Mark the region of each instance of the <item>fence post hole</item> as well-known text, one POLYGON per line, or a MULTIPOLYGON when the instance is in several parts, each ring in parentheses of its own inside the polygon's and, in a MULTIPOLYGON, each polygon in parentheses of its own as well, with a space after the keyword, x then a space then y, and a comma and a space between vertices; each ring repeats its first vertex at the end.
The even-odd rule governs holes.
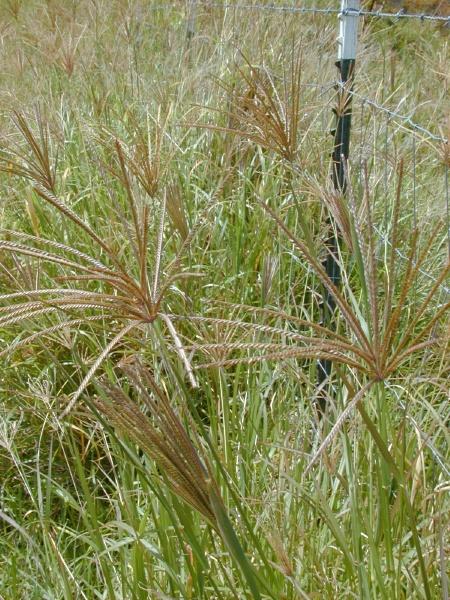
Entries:
MULTIPOLYGON (((337 88, 337 105, 334 111, 336 118, 336 128, 331 132, 334 137, 334 143, 332 157, 332 177, 333 187, 339 195, 344 196, 346 191, 347 183, 347 167, 346 163, 349 156, 352 90, 355 66, 360 5, 360 0, 341 0, 341 10, 339 17, 338 58, 336 65, 339 71, 339 80, 337 88)), ((336 286, 340 285, 341 276, 338 255, 339 240, 333 226, 331 215, 329 213, 328 222, 330 233, 326 243, 326 255, 323 264, 327 274, 336 286)), ((331 360, 320 360, 318 364, 318 406, 319 414, 323 414, 325 410, 330 387, 329 382, 331 371, 331 360)), ((323 289, 322 320, 324 325, 330 325, 335 308, 335 299, 328 289, 323 289)))

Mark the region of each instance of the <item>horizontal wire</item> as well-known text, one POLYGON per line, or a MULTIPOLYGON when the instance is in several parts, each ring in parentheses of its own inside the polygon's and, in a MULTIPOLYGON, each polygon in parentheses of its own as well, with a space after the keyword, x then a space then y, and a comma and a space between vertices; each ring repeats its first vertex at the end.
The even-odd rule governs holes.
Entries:
POLYGON ((435 134, 421 125, 412 120, 411 116, 401 114, 378 103, 363 95, 348 88, 346 84, 339 81, 335 83, 337 87, 343 89, 348 94, 359 99, 362 102, 373 107, 374 108, 383 112, 396 119, 408 124, 410 128, 425 134, 430 138, 436 141, 448 144, 449 142, 448 138, 435 134))
MULTIPOLYGON (((303 7, 297 6, 276 6, 272 4, 238 4, 227 2, 210 2, 206 0, 191 0, 189 4, 191 8, 197 7, 253 11, 260 11, 284 13, 299 14, 312 14, 335 15, 362 17, 387 18, 396 19, 409 19, 418 20, 424 22, 440 22, 450 24, 450 16, 436 15, 425 13, 407 13, 403 8, 395 13, 379 11, 372 11, 361 9, 352 9, 350 8, 343 10, 336 8, 303 7)), ((159 10, 185 8, 185 7, 175 4, 160 4, 149 8, 152 10, 159 10)))
POLYGON ((432 15, 425 13, 409 13, 405 12, 405 9, 400 9, 397 13, 393 13, 380 11, 370 11, 362 9, 354 9, 348 8, 341 12, 344 16, 351 15, 361 17, 369 16, 368 17, 384 18, 407 19, 413 19, 423 21, 437 21, 446 23, 450 23, 450 16, 432 15))
MULTIPOLYGON (((374 230, 383 242, 390 246, 392 249, 392 244, 388 237, 384 235, 382 231, 375 225, 372 226, 374 230)), ((429 279, 431 282, 436 283, 437 279, 432 275, 428 272, 420 268, 418 270, 420 274, 429 279)), ((402 259, 408 261, 411 259, 403 253, 401 251, 399 248, 395 248, 396 255, 402 259)), ((438 287, 448 295, 450 295, 450 288, 443 283, 441 283, 438 287)))

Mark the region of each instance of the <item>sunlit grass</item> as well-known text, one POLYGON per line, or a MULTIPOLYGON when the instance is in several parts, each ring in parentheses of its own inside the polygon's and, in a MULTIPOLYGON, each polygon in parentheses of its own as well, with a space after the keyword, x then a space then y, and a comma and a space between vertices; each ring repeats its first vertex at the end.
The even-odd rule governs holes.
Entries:
MULTIPOLYGON (((217 599, 446 598, 445 558, 449 543, 448 267, 444 175, 448 147, 417 133, 415 146, 405 125, 355 100, 350 165, 351 190, 346 200, 333 195, 329 177, 337 24, 330 18, 198 8, 195 36, 187 40, 184 2, 162 11, 150 2, 13 1, 0 8, 1 61, 0 345, 0 598, 217 599), (335 291, 321 270, 330 210, 342 239, 340 257, 343 279, 334 329, 320 323, 322 287, 335 291), (317 358, 333 359, 334 366, 326 413, 318 415, 317 358)), ((430 24, 376 22, 365 23, 361 36, 355 90, 412 118, 437 135, 445 135, 448 48, 442 30, 430 24)))

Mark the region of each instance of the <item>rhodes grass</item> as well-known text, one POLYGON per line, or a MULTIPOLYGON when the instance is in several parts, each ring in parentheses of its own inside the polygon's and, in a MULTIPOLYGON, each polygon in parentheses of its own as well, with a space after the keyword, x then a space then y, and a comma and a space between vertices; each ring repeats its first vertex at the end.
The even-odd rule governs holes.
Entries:
POLYGON ((449 598, 446 557, 449 550, 449 272, 445 185, 449 146, 436 138, 448 136, 448 41, 445 30, 430 23, 379 20, 362 22, 356 77, 348 195, 341 198, 330 185, 337 24, 334 17, 197 7, 194 36, 188 38, 185 2, 111 1, 8 0, 0 6, 0 599, 208 600, 349 598, 384 600, 449 598), (331 225, 340 236, 341 288, 336 289, 322 268, 331 225), (337 299, 333 322, 322 322, 321 298, 326 288, 337 299), (326 388, 317 390, 317 360, 331 360, 333 372, 326 388), (363 101, 361 95, 411 118, 435 137, 363 101))

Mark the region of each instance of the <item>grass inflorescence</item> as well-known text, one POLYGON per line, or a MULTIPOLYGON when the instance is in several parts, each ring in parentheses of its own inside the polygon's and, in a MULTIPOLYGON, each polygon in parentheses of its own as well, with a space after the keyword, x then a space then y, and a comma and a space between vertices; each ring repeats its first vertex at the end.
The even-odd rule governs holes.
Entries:
POLYGON ((448 496, 449 263, 446 206, 448 155, 446 102, 448 46, 443 30, 426 22, 364 21, 354 85, 352 142, 345 195, 332 188, 330 157, 335 103, 335 23, 333 18, 199 5, 188 14, 180 1, 164 7, 147 1, 65 2, 15 0, 0 8, 1 67, 0 187, 0 598, 167 599, 205 600, 351 598, 447 598, 449 586, 446 570, 450 508, 448 496), (339 287, 324 270, 331 234, 340 238, 335 257, 343 277, 339 287), (335 309, 328 322, 322 322, 324 292, 334 299, 335 309), (318 361, 332 363, 330 379, 318 386, 318 361), (410 119, 401 121, 375 107, 383 105, 410 119))

